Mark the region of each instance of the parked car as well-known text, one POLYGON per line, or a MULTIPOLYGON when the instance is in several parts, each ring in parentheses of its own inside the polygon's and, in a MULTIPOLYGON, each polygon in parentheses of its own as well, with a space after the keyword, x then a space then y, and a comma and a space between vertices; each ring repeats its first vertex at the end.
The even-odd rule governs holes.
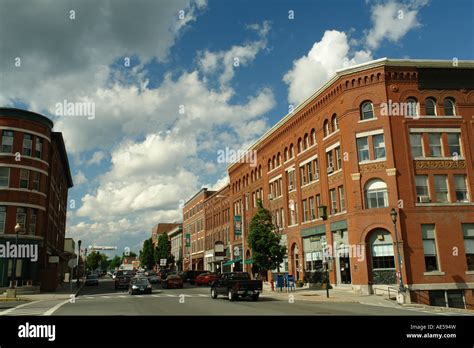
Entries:
POLYGON ((135 277, 129 282, 128 293, 131 295, 143 293, 147 294, 151 294, 152 292, 152 286, 146 277, 135 277))
POLYGON ((159 275, 154 272, 149 272, 147 277, 151 284, 152 283, 160 283, 161 281, 161 277, 160 279, 159 275))
POLYGON ((116 279, 115 277, 114 284, 115 290, 122 288, 128 288, 129 285, 131 280, 135 275, 135 272, 131 270, 119 270, 118 272, 117 270, 116 279))
POLYGON ((208 271, 200 270, 189 270, 185 273, 184 280, 185 282, 189 282, 190 284, 194 284, 195 282, 195 278, 199 275, 204 273, 208 273, 208 271))
POLYGON ((162 279, 161 283, 163 288, 183 288, 183 281, 181 277, 179 275, 175 274, 170 274, 165 278, 167 279, 162 279))
POLYGON ((251 280, 249 274, 245 272, 231 272, 227 273, 224 273, 214 281, 211 287, 211 296, 214 300, 220 295, 226 295, 230 301, 235 301, 240 295, 241 297, 250 296, 255 301, 259 300, 259 295, 262 290, 263 285, 261 280, 251 280))
POLYGON ((97 286, 99 285, 99 281, 97 275, 95 274, 90 274, 86 276, 85 286, 86 285, 93 285, 97 286))
POLYGON ((206 272, 206 273, 199 274, 195 279, 195 283, 197 286, 204 285, 210 285, 217 279, 218 275, 215 273, 210 272, 206 272))

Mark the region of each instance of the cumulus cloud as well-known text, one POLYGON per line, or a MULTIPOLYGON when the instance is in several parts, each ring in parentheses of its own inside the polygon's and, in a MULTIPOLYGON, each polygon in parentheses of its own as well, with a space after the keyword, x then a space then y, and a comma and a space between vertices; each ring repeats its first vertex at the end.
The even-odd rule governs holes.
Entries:
POLYGON ((86 163, 88 165, 96 165, 101 163, 101 162, 105 157, 105 152, 103 151, 95 151, 92 156, 86 163))
POLYGON ((350 54, 350 47, 346 33, 335 30, 327 30, 323 35, 320 41, 314 43, 308 54, 294 61, 292 69, 284 75, 283 80, 289 86, 288 101, 293 104, 298 104, 311 95, 333 75, 337 69, 350 65, 362 63, 372 59, 371 52, 362 50, 350 54))
POLYGON ((74 177, 74 179, 73 181, 75 186, 79 186, 87 182, 87 179, 84 173, 83 172, 79 170, 74 177))

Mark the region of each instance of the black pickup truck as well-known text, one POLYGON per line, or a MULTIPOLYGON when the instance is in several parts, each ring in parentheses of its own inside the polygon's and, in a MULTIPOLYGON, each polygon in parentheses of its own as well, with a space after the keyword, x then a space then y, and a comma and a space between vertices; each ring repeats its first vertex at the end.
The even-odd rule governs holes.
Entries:
POLYGON ((226 295, 230 301, 234 301, 239 297, 251 296, 252 300, 257 301, 262 290, 262 280, 251 280, 249 274, 244 272, 231 272, 229 273, 224 273, 217 278, 211 285, 211 296, 214 300, 220 295, 226 295))

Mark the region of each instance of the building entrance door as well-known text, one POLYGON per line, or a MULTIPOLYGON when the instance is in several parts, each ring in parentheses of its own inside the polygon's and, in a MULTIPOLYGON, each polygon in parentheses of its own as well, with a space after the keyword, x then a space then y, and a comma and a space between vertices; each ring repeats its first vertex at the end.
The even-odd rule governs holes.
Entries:
POLYGON ((348 233, 346 229, 341 231, 337 231, 333 233, 333 246, 336 270, 336 282, 338 285, 347 284, 351 284, 350 258, 348 240, 348 233))

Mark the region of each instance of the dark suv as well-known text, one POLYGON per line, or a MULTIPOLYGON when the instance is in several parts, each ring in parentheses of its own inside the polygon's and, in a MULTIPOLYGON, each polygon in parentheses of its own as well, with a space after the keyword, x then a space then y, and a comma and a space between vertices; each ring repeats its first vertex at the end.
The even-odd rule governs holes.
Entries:
POLYGON ((135 271, 127 270, 118 270, 114 282, 114 283, 115 290, 122 288, 126 288, 128 289, 131 279, 135 276, 136 272, 135 271))

